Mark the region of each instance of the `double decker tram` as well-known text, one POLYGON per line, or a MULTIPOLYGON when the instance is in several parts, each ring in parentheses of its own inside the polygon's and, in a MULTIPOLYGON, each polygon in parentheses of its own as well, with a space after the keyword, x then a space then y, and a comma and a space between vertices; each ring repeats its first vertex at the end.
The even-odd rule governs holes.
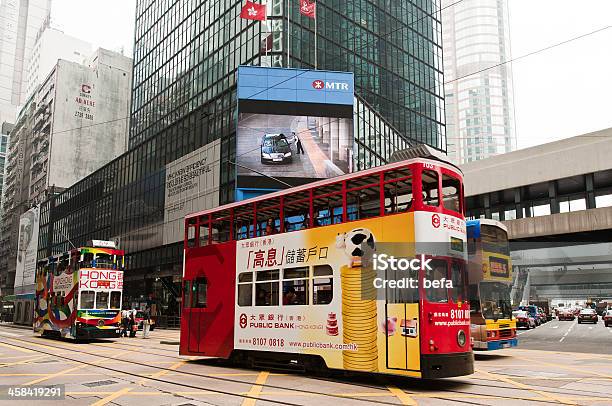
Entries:
POLYGON ((38 261, 36 272, 36 286, 33 331, 45 336, 77 339, 115 338, 120 336, 120 331, 124 262, 124 251, 116 249, 114 242, 94 240, 86 246, 38 261))
MULTIPOLYGON (((463 198, 462 174, 457 168, 440 160, 416 158, 285 190, 192 214, 185 218, 183 289, 180 347, 180 355, 221 357, 254 364, 284 363, 311 369, 327 368, 428 378, 459 376, 473 373, 473 357, 469 337, 469 305, 467 301, 466 268, 467 256, 463 198), (419 287, 409 289, 373 288, 379 275, 364 259, 386 251, 398 243, 411 244, 415 256, 431 259, 430 266, 411 272, 419 287), (427 281, 452 281, 452 283, 425 287, 427 281)), ((383 277, 393 279, 386 270, 383 277)))
POLYGON ((513 318, 510 294, 513 277, 507 228, 499 221, 487 219, 467 220, 468 252, 468 292, 470 300, 471 318, 471 334, 474 350, 495 350, 517 346, 516 322, 513 318))

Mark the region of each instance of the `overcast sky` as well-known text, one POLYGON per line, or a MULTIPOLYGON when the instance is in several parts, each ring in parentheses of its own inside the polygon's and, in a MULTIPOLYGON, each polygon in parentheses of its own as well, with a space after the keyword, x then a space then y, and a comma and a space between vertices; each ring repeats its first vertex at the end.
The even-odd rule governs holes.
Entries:
MULTIPOLYGON (((513 63, 516 124, 519 148, 530 146, 606 128, 612 127, 612 111, 610 99, 612 95, 612 28, 602 32, 513 63)), ((516 57, 600 28, 612 25, 612 0, 508 0, 510 8, 512 53, 516 57)), ((131 57, 133 48, 135 0, 53 0, 52 20, 54 25, 67 33, 108 49, 119 50, 123 47, 125 54, 131 57)))

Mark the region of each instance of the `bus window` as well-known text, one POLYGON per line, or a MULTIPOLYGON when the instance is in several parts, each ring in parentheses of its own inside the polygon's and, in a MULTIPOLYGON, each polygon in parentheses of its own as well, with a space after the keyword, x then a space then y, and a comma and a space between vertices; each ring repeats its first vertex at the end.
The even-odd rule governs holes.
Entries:
POLYGON ((283 306, 298 305, 308 305, 308 285, 309 267, 301 267, 299 268, 290 268, 283 270, 283 306))
POLYGON ((427 205, 436 207, 439 205, 438 180, 438 173, 430 170, 423 170, 422 175, 422 187, 424 204, 427 205))
POLYGON ((93 309, 94 307, 95 293, 94 291, 82 291, 80 295, 80 304, 79 309, 93 309))
POLYGON ((465 282, 464 267, 459 263, 453 262, 451 266, 451 280, 453 286, 451 290, 451 298, 454 303, 463 302, 466 300, 465 293, 465 288, 464 284, 465 282))
POLYGON ((314 267, 313 274, 313 305, 322 305, 331 303, 333 299, 333 269, 328 265, 320 265, 314 267))
POLYGON ((96 303, 95 308, 98 309, 108 309, 109 301, 109 293, 104 291, 98 291, 96 294, 96 303))
POLYGON ((479 314, 481 314, 479 293, 477 284, 473 284, 468 286, 468 297, 470 308, 470 312, 472 315, 479 314))
MULTIPOLYGON (((447 279, 447 262, 443 260, 437 260, 433 259, 430 264, 431 269, 427 269, 425 273, 425 277, 431 284, 435 281, 442 284, 442 279, 447 279)), ((428 287, 423 284, 427 300, 433 303, 444 303, 448 302, 448 293, 446 288, 443 284, 441 287, 435 288, 432 286, 428 287)))
POLYGON ((121 305, 121 292, 119 291, 112 291, 110 297, 110 308, 113 309, 120 309, 121 305))
POLYGON ((196 220, 197 219, 193 218, 187 220, 187 228, 186 232, 187 246, 188 248, 192 248, 196 246, 196 220))
POLYGON ((194 282, 193 288, 195 292, 194 298, 195 300, 193 307, 198 308, 207 308, 207 282, 206 278, 197 278, 194 282))
POLYGON ((238 306, 252 306, 253 286, 253 272, 245 272, 239 274, 238 283, 238 306))
POLYGON ((461 213, 460 196, 460 192, 461 184, 459 180, 446 174, 442 174, 442 195, 444 208, 460 213, 461 213))
POLYGON ((255 293, 256 295, 255 306, 278 306, 279 302, 279 270, 269 270, 267 271, 258 271, 256 274, 256 284, 255 293), (265 281, 267 282, 260 282, 265 281))

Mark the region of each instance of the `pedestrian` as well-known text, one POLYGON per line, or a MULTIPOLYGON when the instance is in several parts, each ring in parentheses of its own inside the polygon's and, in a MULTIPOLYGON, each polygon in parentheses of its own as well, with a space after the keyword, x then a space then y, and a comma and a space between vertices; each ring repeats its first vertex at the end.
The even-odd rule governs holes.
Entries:
POLYGON ((303 154, 305 153, 303 148, 301 140, 297 134, 295 136, 297 150, 297 154, 303 154))
POLYGON ((124 308, 121 312, 122 326, 122 332, 121 336, 124 337, 128 337, 129 321, 129 316, 131 312, 125 307, 124 308))
POLYGON ((136 311, 134 309, 130 311, 129 312, 128 328, 130 332, 129 338, 130 337, 132 338, 136 336, 136 331, 138 330, 138 326, 135 319, 136 311))
POLYGON ((151 324, 151 307, 147 306, 144 311, 143 316, 143 339, 148 339, 149 337, 150 330, 151 324))

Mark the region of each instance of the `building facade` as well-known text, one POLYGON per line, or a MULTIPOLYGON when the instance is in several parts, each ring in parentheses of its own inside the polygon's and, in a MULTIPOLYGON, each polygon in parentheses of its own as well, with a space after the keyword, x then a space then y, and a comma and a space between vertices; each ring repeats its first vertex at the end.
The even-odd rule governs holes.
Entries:
POLYGON ((87 42, 65 34, 59 30, 49 26, 44 26, 40 31, 38 35, 27 66, 27 73, 26 94, 29 95, 46 79, 46 75, 50 72, 59 60, 74 62, 82 64, 86 58, 90 56, 93 50, 91 44, 87 42))
MULTIPOLYGON (((4 122, 0 124, 0 222, 2 215, 2 193, 4 182, 5 177, 6 157, 8 146, 9 135, 14 127, 12 124, 4 122)), ((1 228, 1 222, 0 225, 1 228)))
POLYGON ((51 5, 51 0, 0 0, 0 122, 14 122, 20 107, 24 104, 27 97, 27 64, 30 59, 39 30, 49 24, 51 5))
MULTIPOLYGON (((209 144, 220 143, 219 204, 229 203, 236 198, 235 168, 237 103, 236 72, 239 65, 305 68, 315 67, 314 21, 299 14, 299 3, 276 0, 268 2, 269 21, 261 23, 239 18, 243 2, 181 1, 164 3, 142 0, 137 2, 131 123, 128 152, 58 195, 44 202, 41 207, 39 257, 64 251, 70 247, 66 234, 76 246, 92 239, 115 239, 127 253, 126 298, 138 299, 138 294, 154 293, 165 307, 179 286, 182 262, 182 243, 164 244, 163 230, 167 165, 209 144)), ((354 168, 361 169, 386 163, 394 150, 406 148, 410 143, 424 142, 442 151, 446 149, 442 79, 440 7, 437 1, 414 1, 383 5, 376 1, 351 1, 330 0, 318 2, 316 63, 319 69, 355 72, 354 168)))
POLYGON ((511 59, 511 55, 507 0, 490 0, 459 2, 451 0, 443 0, 442 22, 443 30, 446 116, 448 147, 448 155, 458 163, 469 162, 512 151, 516 148, 512 73, 511 64, 496 65, 511 59))
POLYGON ((83 64, 61 60, 57 62, 42 84, 34 91, 21 112, 17 123, 11 135, 7 160, 6 186, 4 192, 4 210, 0 232, 0 277, 3 283, 0 287, 5 291, 9 291, 14 279, 16 255, 20 216, 49 197, 60 192, 103 166, 126 151, 131 82, 131 59, 114 52, 99 49, 83 64))

